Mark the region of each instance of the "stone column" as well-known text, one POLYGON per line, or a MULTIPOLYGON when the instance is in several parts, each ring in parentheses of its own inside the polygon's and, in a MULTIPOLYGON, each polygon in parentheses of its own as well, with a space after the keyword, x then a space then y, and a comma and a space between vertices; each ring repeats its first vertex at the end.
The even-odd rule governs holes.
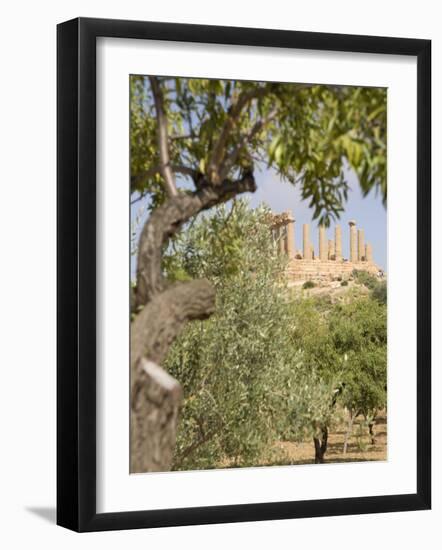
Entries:
POLYGON ((319 259, 322 261, 326 261, 328 256, 327 243, 326 235, 325 226, 321 225, 319 227, 319 259))
POLYGON ((335 260, 335 242, 332 240, 328 240, 328 260, 335 260))
POLYGON ((284 252, 284 242, 283 226, 277 225, 274 229, 274 235, 278 252, 280 253, 284 252))
POLYGON ((364 234, 364 230, 360 229, 357 234, 358 236, 358 261, 362 262, 365 258, 365 253, 364 234))
POLYGON ((273 237, 274 241, 279 251, 279 242, 280 230, 279 226, 274 226, 273 229, 273 237))
POLYGON ((286 244, 287 238, 287 233, 286 226, 280 226, 279 229, 280 240, 279 241, 280 253, 282 254, 286 254, 287 252, 287 242, 286 244))
POLYGON ((310 224, 303 224, 303 258, 306 259, 311 260, 312 258, 311 250, 310 246, 309 225, 310 224))
POLYGON ((367 243, 365 249, 365 258, 367 262, 373 262, 373 256, 372 245, 369 243, 367 243))
POLYGON ((286 227, 287 233, 287 249, 288 257, 291 258, 295 257, 295 223, 294 225, 295 220, 292 215, 291 211, 288 211, 288 218, 289 222, 286 227))
POLYGON ((335 257, 336 261, 342 261, 342 238, 341 227, 336 225, 335 230, 335 257))
POLYGON ((352 263, 356 263, 357 261, 357 236, 356 223, 354 220, 350 220, 352 221, 349 221, 350 231, 350 262, 352 263))

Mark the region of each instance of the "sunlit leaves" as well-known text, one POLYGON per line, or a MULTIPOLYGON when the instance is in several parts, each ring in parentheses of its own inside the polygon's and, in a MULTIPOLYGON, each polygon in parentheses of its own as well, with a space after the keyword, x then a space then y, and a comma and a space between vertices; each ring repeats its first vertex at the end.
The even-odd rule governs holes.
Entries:
POLYGON ((295 306, 298 319, 295 335, 302 343, 304 351, 304 360, 316 368, 325 380, 333 380, 342 384, 343 390, 339 398, 339 402, 355 412, 367 415, 372 411, 386 406, 387 362, 387 309, 384 301, 359 295, 353 297, 348 303, 332 305, 321 314, 318 307, 312 308, 313 302, 304 300, 295 306))
POLYGON ((288 383, 299 362, 296 352, 292 353, 287 341, 287 330, 289 309, 281 282, 282 259, 278 254, 266 222, 268 213, 264 208, 251 212, 241 200, 232 210, 226 206, 217 208, 212 216, 203 216, 180 237, 167 271, 173 278, 178 269, 183 269, 193 277, 208 277, 217 287, 217 312, 206 322, 189 324, 169 353, 166 367, 183 385, 185 399, 178 431, 178 439, 174 465, 175 469, 208 468, 223 465, 254 465, 263 455, 283 428, 287 428, 290 393, 288 383))
MULTIPOLYGON (((386 126, 387 90, 379 88, 231 81, 202 79, 162 78, 161 82, 169 123, 170 147, 172 162, 199 171, 205 175, 213 148, 236 102, 245 94, 249 98, 241 112, 233 119, 224 148, 223 160, 227 167, 227 177, 235 176, 244 168, 256 165, 272 167, 283 179, 300 186, 302 196, 313 206, 315 218, 326 224, 340 216, 345 205, 348 189, 345 179, 346 169, 351 168, 357 175, 364 195, 375 189, 386 201, 387 193, 386 170, 386 126)), ((157 146, 155 141, 156 121, 147 76, 131 78, 131 176, 137 176, 158 166, 157 146)), ((132 188, 147 189, 152 196, 162 195, 162 177, 156 174, 143 179, 132 179, 139 183, 132 188)))

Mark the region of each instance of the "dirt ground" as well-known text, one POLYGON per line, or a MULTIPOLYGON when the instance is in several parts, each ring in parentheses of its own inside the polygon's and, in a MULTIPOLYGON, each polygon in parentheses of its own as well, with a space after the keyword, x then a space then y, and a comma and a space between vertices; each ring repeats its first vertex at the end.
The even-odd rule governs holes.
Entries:
MULTIPOLYGON (((327 451, 324 458, 324 463, 350 462, 373 461, 387 460, 387 421, 385 411, 376 418, 376 423, 374 429, 376 443, 372 445, 367 429, 361 425, 363 418, 357 418, 353 427, 353 433, 349 440, 346 455, 343 454, 343 448, 346 429, 345 423, 329 433, 327 451)), ((308 440, 300 443, 288 442, 279 442, 275 443, 275 460, 272 464, 307 464, 314 463, 314 446, 312 440, 308 440)))

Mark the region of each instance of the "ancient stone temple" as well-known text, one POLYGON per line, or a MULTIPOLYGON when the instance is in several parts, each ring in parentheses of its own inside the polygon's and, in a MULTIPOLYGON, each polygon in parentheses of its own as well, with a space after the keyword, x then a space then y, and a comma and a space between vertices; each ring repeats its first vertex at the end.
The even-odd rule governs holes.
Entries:
MULTIPOLYGON (((382 270, 373 262, 373 249, 371 244, 365 241, 364 229, 357 229, 356 221, 352 220, 348 222, 349 228, 348 238, 350 255, 348 259, 343 257, 342 246, 342 230, 339 224, 334 229, 334 238, 330 238, 324 225, 318 227, 318 254, 315 253, 315 246, 311 239, 310 224, 304 224, 302 234, 302 251, 296 248, 295 231, 295 220, 290 210, 272 216, 271 227, 273 237, 278 246, 281 253, 287 254, 289 259, 288 268, 289 277, 294 281, 302 281, 311 280, 316 282, 349 279, 354 269, 367 271, 375 275, 383 275, 382 270)), ((327 231, 332 234, 332 228, 327 231)))

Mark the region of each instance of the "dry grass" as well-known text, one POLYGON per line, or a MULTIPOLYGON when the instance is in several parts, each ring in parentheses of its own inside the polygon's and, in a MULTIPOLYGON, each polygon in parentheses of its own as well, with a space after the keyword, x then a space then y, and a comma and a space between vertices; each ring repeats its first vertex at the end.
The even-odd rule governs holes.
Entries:
MULTIPOLYGON (((352 436, 350 437, 346 454, 343 454, 343 448, 346 428, 343 424, 329 434, 327 451, 325 457, 324 463, 352 462, 371 461, 381 461, 387 459, 387 421, 385 411, 377 417, 374 429, 375 438, 376 442, 373 446, 367 430, 361 427, 362 418, 357 418, 354 424, 352 436)), ((265 465, 276 464, 284 465, 297 464, 309 464, 314 463, 314 448, 312 439, 303 442, 297 443, 287 441, 275 443, 274 451, 274 459, 265 465)))

